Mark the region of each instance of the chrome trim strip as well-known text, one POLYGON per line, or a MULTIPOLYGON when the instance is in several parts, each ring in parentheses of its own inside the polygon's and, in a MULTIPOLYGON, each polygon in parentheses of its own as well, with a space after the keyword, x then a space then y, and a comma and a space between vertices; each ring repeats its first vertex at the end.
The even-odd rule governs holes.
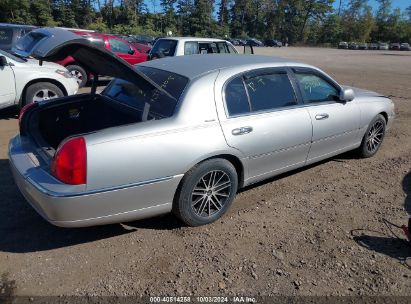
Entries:
POLYGON ((113 191, 121 190, 129 188, 142 186, 150 184, 162 182, 170 180, 181 175, 172 176, 166 177, 140 182, 117 186, 102 188, 88 191, 80 192, 62 193, 48 190, 43 186, 38 183, 28 176, 26 178, 29 183, 39 191, 44 194, 49 196, 56 197, 75 197, 89 195, 98 194, 113 191))
POLYGON ((50 220, 50 222, 54 225, 59 226, 59 225, 64 227, 71 224, 82 223, 96 221, 113 218, 114 217, 123 216, 131 213, 142 212, 149 210, 154 210, 153 215, 166 213, 169 212, 167 206, 171 208, 172 204, 170 201, 169 203, 159 204, 161 205, 156 205, 139 209, 123 212, 107 215, 91 218, 77 220, 67 221, 56 221, 50 220), (163 208, 167 208, 167 212, 160 209, 163 208), (161 210, 156 212, 155 211, 159 209, 161 210))

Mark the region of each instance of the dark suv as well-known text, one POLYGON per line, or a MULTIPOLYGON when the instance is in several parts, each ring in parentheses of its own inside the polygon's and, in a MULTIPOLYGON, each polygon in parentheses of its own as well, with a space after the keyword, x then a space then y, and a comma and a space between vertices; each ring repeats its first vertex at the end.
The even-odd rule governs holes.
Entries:
POLYGON ((10 51, 15 44, 19 38, 23 36, 32 30, 36 28, 35 26, 25 25, 14 24, 0 23, 0 49, 7 51, 10 51))
POLYGON ((268 39, 266 40, 265 40, 264 44, 266 45, 264 46, 275 47, 281 47, 283 46, 282 42, 279 41, 274 39, 268 39))

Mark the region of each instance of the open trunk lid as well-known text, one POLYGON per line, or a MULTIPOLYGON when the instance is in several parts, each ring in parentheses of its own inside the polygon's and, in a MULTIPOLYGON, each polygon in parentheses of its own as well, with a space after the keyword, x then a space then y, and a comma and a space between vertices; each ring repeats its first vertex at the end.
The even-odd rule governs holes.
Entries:
POLYGON ((62 60, 68 56, 72 57, 89 72, 95 75, 109 76, 126 80, 140 86, 149 84, 162 91, 161 87, 152 81, 142 73, 138 71, 131 65, 111 52, 102 47, 95 46, 88 40, 69 31, 58 28, 42 28, 31 31, 19 40, 13 50, 13 52, 21 56, 28 57, 33 57, 41 61, 58 61, 62 60))

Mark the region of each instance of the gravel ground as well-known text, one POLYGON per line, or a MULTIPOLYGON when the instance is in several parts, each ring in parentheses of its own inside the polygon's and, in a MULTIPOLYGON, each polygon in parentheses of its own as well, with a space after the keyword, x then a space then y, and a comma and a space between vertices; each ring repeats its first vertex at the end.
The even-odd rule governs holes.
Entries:
POLYGON ((305 48, 259 48, 256 53, 285 57, 319 66, 341 83, 361 87, 392 96, 398 116, 379 153, 371 159, 358 159, 351 153, 272 179, 241 191, 226 216, 212 225, 196 228, 183 227, 172 215, 118 225, 77 229, 56 228, 44 221, 25 201, 12 180, 7 158, 8 139, 17 132, 16 110, 0 111, 0 259, 1 291, 16 295, 211 295, 411 295, 411 271, 404 261, 410 255, 411 251, 402 241, 393 236, 389 229, 401 236, 400 230, 384 221, 400 225, 407 223, 403 209, 406 193, 411 194, 411 52, 358 51, 305 48))

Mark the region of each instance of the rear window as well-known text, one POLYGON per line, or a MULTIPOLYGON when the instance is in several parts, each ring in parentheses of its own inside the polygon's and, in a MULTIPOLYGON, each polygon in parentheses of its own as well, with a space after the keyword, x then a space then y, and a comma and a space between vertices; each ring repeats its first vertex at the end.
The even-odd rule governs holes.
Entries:
POLYGON ((86 39, 92 43, 90 44, 94 44, 92 45, 96 46, 105 48, 105 46, 104 42, 102 38, 92 37, 87 37, 86 39))
POLYGON ((173 116, 178 101, 184 90, 188 82, 188 79, 180 75, 162 70, 142 66, 138 66, 137 69, 163 89, 166 93, 158 89, 149 82, 142 78, 140 83, 138 85, 121 79, 114 79, 105 90, 103 94, 121 103, 131 107, 142 112, 147 110, 151 118, 159 119, 173 116))
POLYGON ((10 44, 12 42, 13 34, 13 30, 8 28, 0 28, 0 44, 10 44))
POLYGON ((45 37, 46 37, 46 35, 38 32, 31 32, 29 33, 18 40, 15 47, 18 50, 25 52, 30 53, 32 49, 39 41, 45 37))
POLYGON ((151 55, 156 57, 159 58, 171 56, 174 56, 177 44, 177 41, 175 40, 163 39, 159 39, 154 45, 151 51, 150 52, 151 55))

